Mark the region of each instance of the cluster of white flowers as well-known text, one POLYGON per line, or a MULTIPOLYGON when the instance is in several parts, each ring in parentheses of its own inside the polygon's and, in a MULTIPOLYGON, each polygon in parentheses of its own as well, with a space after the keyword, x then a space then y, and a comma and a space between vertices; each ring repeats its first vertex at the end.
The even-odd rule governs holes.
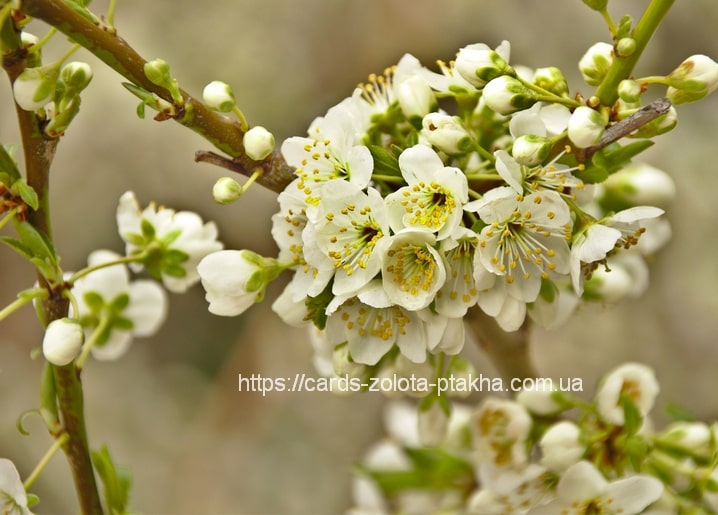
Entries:
POLYGON ((66 273, 65 278, 73 282, 70 294, 74 300, 68 317, 56 320, 48 324, 43 343, 43 353, 47 360, 56 365, 63 366, 73 362, 80 354, 84 346, 88 346, 94 358, 100 360, 116 360, 125 353, 135 337, 148 337, 156 333, 166 319, 168 307, 167 294, 159 283, 172 292, 181 294, 200 280, 196 267, 202 258, 221 249, 222 245, 217 239, 217 230, 214 223, 204 223, 196 213, 184 211, 178 212, 152 204, 144 209, 140 208, 134 193, 128 191, 120 198, 117 214, 118 231, 126 244, 126 256, 107 250, 98 250, 91 253, 88 259, 88 268, 76 274, 66 273), (130 280, 130 268, 135 272, 146 271, 153 279, 130 280))
POLYGON ((654 431, 648 416, 659 390, 652 369, 640 364, 627 362, 605 375, 591 403, 578 401, 566 393, 533 391, 514 400, 487 397, 475 409, 463 404, 454 404, 445 440, 434 448, 421 448, 420 427, 416 409, 406 403, 390 404, 386 418, 388 437, 374 445, 359 467, 354 486, 355 507, 348 513, 355 515, 380 515, 390 513, 473 513, 482 515, 615 514, 713 513, 718 507, 718 469, 715 458, 718 447, 718 426, 695 422, 674 422, 661 431, 654 431), (562 417, 562 412, 579 409, 581 414, 568 420, 562 417), (553 398, 554 412, 548 415, 545 409, 549 397, 553 398))
MULTIPOLYGON (((533 70, 509 65, 509 43, 503 42, 496 50, 482 44, 464 47, 451 64, 440 63, 440 74, 426 68, 408 54, 396 66, 375 77, 311 124, 306 137, 290 137, 281 146, 282 157, 296 169, 296 178, 279 196, 280 211, 273 217, 272 234, 279 248, 278 259, 260 258, 250 252, 223 251, 209 257, 199 268, 213 313, 236 316, 261 298, 267 283, 282 270, 291 269, 295 275, 273 308, 290 325, 313 324, 322 330, 322 352, 330 355, 336 371, 393 364, 399 355, 419 365, 437 354, 457 354, 463 346, 462 317, 476 305, 508 332, 519 329, 528 317, 549 328, 566 319, 581 298, 609 302, 640 294, 648 285, 644 256, 657 250, 671 235, 662 213, 674 190, 671 178, 660 170, 629 161, 647 146, 645 141, 586 149, 599 143, 605 129, 619 120, 618 114, 593 108, 571 96, 564 76, 556 67, 533 70)), ((582 69, 590 85, 606 70, 592 48, 582 60, 582 69)), ((639 108, 633 104, 620 112, 626 116, 639 108)))

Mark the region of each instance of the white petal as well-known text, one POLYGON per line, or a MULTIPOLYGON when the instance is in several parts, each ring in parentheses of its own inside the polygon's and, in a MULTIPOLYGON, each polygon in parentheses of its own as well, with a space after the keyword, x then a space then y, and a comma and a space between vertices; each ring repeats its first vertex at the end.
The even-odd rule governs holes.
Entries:
POLYGON ((159 329, 166 319, 168 306, 168 301, 166 292, 156 282, 148 280, 138 280, 129 285, 129 291, 130 303, 125 310, 123 315, 132 321, 134 325, 132 331, 133 335, 140 337, 152 336, 159 329))
POLYGON ((620 211, 609 218, 609 220, 615 222, 630 223, 645 219, 655 218, 665 213, 662 209, 650 206, 638 206, 620 211))
POLYGON ((639 513, 650 504, 658 500, 663 491, 663 484, 656 478, 644 475, 626 478, 616 481, 608 485, 607 495, 614 499, 613 509, 627 515, 639 513))
POLYGON ((100 361, 108 361, 117 359, 127 352, 132 341, 132 335, 129 331, 113 330, 107 342, 101 346, 96 345, 92 347, 91 352, 94 358, 100 361))
POLYGON ((577 247, 579 248, 574 247, 574 251, 577 257, 582 261, 586 263, 591 263, 605 258, 607 253, 614 248, 615 244, 621 237, 621 233, 619 230, 599 224, 594 224, 587 229, 585 234, 586 238, 577 247))
POLYGON ((595 466, 586 461, 580 461, 567 469, 559 482, 557 489, 559 495, 562 499, 580 502, 590 500, 605 495, 608 487, 608 483, 595 466))
POLYGON ((436 153, 431 147, 423 145, 417 145, 403 151, 399 158, 399 166, 406 181, 410 185, 414 184, 420 181, 431 182, 433 179, 433 175, 436 170, 444 168, 444 164, 436 153))

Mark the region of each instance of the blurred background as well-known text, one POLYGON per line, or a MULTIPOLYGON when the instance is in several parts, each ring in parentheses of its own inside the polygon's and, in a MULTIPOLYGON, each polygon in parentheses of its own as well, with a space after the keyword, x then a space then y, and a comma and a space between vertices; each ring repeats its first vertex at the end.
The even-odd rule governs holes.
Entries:
MULTIPOLYGON (((116 363, 91 362, 83 374, 88 424, 93 448, 107 442, 116 462, 130 466, 134 477, 131 506, 136 511, 152 513, 340 514, 351 505, 350 468, 382 431, 380 415, 385 400, 377 393, 348 398, 322 393, 237 393, 237 373, 281 377, 313 371, 306 333, 285 327, 269 308, 282 286, 276 283, 267 294, 267 301, 235 319, 210 316, 199 285, 185 296, 172 295, 169 321, 154 338, 135 341, 129 353, 116 363)), ((369 73, 382 71, 410 51, 430 68, 437 59, 450 60, 461 46, 479 41, 495 46, 505 38, 512 43, 511 63, 559 67, 567 74, 572 91, 591 92, 581 81, 575 64, 591 43, 608 38, 601 17, 576 0, 535 1, 523 0, 317 0, 167 1, 121 0, 116 13, 117 31, 147 59, 161 57, 169 62, 182 87, 197 96, 211 79, 230 83, 250 123, 271 129, 279 141, 290 135, 304 135, 309 122, 350 93, 369 73)), ((714 160, 718 129, 718 94, 700 103, 679 108, 679 127, 661 139, 642 159, 674 176, 678 194, 669 214, 675 236, 651 265, 651 287, 643 298, 614 307, 586 306, 560 331, 534 333, 532 353, 542 377, 581 377, 590 392, 601 374, 624 360, 642 361, 656 368, 662 389, 657 412, 673 401, 704 419, 718 419, 718 270, 716 259, 718 168, 714 160)), ((231 207, 213 204, 210 188, 223 171, 193 161, 194 150, 211 148, 198 136, 176 124, 135 117, 136 100, 120 86, 121 78, 82 51, 73 58, 93 63, 95 79, 83 97, 83 111, 60 144, 52 173, 53 224, 63 268, 76 271, 96 247, 123 251, 114 221, 117 199, 125 190, 134 190, 143 205, 153 200, 176 209, 189 209, 217 222, 225 245, 272 255, 277 251, 269 235, 276 195, 257 186, 231 207)), ((41 343, 41 332, 31 308, 25 308, 0 325, 0 455, 14 460, 24 478, 52 442, 38 418, 26 421, 31 436, 21 436, 14 427, 21 412, 38 406, 40 360, 31 361, 28 354, 41 343)), ((718 59, 718 2, 695 0, 676 3, 638 68, 637 75, 666 74, 690 54, 704 53, 718 59)), ((37 513, 77 512, 66 459, 58 454, 33 489, 42 498, 37 513)), ((0 254, 0 305, 5 305, 36 280, 28 266, 5 248, 0 254)), ((0 142, 18 142, 8 83, 0 82, 0 142)), ((638 17, 648 0, 623 0, 610 8, 616 19, 626 12, 638 17)), ((468 343, 478 371, 495 373, 485 358, 468 343)), ((93 11, 104 13, 108 2, 94 1, 93 11)), ((54 52, 58 55, 66 48, 58 36, 54 52)), ((43 35, 46 27, 33 23, 31 31, 43 35)))

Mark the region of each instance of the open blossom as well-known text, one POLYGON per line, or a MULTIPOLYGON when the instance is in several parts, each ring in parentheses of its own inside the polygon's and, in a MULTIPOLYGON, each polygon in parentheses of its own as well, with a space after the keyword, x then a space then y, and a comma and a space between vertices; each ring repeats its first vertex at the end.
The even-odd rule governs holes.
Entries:
POLYGON ((407 185, 387 196, 386 202, 392 228, 396 233, 405 228, 426 229, 436 233, 439 240, 449 237, 458 227, 463 213, 462 206, 468 201, 468 185, 465 174, 457 168, 445 166, 437 154, 429 146, 417 145, 404 151, 399 158, 399 166, 407 185))
POLYGON ((477 250, 478 266, 501 278, 506 287, 506 292, 515 298, 527 302, 533 302, 538 296, 542 279, 553 274, 568 274, 569 249, 567 239, 571 231, 571 221, 568 207, 557 192, 551 191, 539 191, 525 196, 519 195, 510 187, 500 187, 486 193, 482 199, 467 204, 464 209, 477 212, 485 225, 480 234, 477 250))
POLYGON ((28 508, 28 503, 27 494, 15 465, 8 459, 4 458, 0 458, 0 513, 12 515, 16 514, 23 515, 33 515, 28 508))
POLYGON ((562 476, 557 487, 558 497, 547 504, 530 509, 529 515, 554 515, 558 514, 585 515, 593 514, 608 515, 619 513, 623 515, 635 515, 640 513, 649 505, 658 499, 663 491, 663 484, 652 476, 638 475, 617 480, 609 483, 593 465, 585 460, 572 465, 562 476))
POLYGON ((637 244, 641 235, 645 232, 644 221, 663 215, 663 210, 655 207, 645 206, 639 206, 621 211, 589 225, 586 229, 575 236, 571 250, 570 265, 570 272, 575 292, 580 295, 583 291, 584 270, 592 271, 594 267, 590 264, 603 261, 612 250, 621 248, 626 249, 637 244), (581 264, 586 263, 587 267, 581 264))
MULTIPOLYGON (((326 184, 322 192, 322 197, 313 216, 315 221, 312 225, 317 247, 322 254, 316 258, 305 251, 305 256, 309 264, 321 269, 326 267, 327 259, 335 269, 334 281, 332 290, 335 295, 354 293, 369 282, 379 272, 381 265, 381 243, 389 234, 388 218, 383 200, 377 190, 370 188, 365 193, 350 182, 338 180, 326 184)), ((306 243, 307 229, 303 234, 306 243)))
POLYGON ((512 401, 490 397, 485 399, 472 417, 471 426, 474 436, 474 444, 479 462, 490 464, 491 468, 520 468, 527 464, 528 458, 526 442, 530 432, 532 423, 531 417, 523 406, 512 401))
POLYGON ((431 233, 424 231, 407 229, 391 237, 387 244, 381 264, 383 285, 387 295, 392 302, 409 310, 416 311, 429 306, 438 290, 444 284, 446 273, 442 259, 438 252, 434 247, 435 239, 431 233))
POLYGON ((196 268, 200 260, 209 253, 220 250, 223 246, 217 239, 217 228, 213 222, 204 223, 196 213, 185 211, 178 212, 151 204, 142 211, 133 192, 126 192, 120 199, 117 214, 117 222, 120 235, 126 243, 126 251, 128 256, 146 253, 146 257, 141 266, 133 263, 132 268, 137 270, 144 266, 153 278, 161 280, 167 289, 176 293, 182 293, 200 280, 196 268))
MULTIPOLYGON (((86 340, 103 319, 109 319, 108 328, 91 349, 94 358, 100 360, 112 360, 117 359, 126 352, 134 337, 148 337, 156 333, 167 317, 168 301, 166 293, 155 281, 147 280, 131 281, 126 265, 118 264, 96 270, 76 281, 72 291, 77 300, 79 312, 78 317, 85 328, 86 340)), ((111 262, 121 257, 117 254, 106 249, 92 252, 88 258, 88 266, 95 266, 111 262)))
POLYGON ((416 312, 410 311, 392 303, 382 288, 380 281, 376 280, 356 296, 343 301, 337 296, 327 309, 329 315, 326 328, 327 337, 334 345, 344 342, 348 343, 349 352, 353 362, 374 365, 396 344, 402 354, 414 362, 421 363, 426 359, 427 348, 430 344, 424 323, 416 312))
POLYGON ((444 263, 446 270, 446 280, 436 295, 436 311, 443 315, 451 317, 463 317, 469 308, 476 303, 478 296, 478 286, 474 276, 474 256, 478 242, 478 237, 473 231, 464 228, 457 235, 457 240, 449 239, 443 240, 440 249, 444 258, 444 263))
POLYGON ((495 151, 497 173, 518 193, 526 193, 539 190, 553 190, 562 194, 573 196, 575 190, 580 190, 584 188, 583 182, 571 174, 577 169, 558 163, 554 160, 545 165, 529 166, 520 162, 513 156, 504 150, 495 151))
POLYGON ((625 424, 624 410, 621 400, 622 395, 628 397, 638 410, 641 415, 645 417, 651 410, 659 391, 659 386, 652 369, 644 365, 633 363, 626 363, 616 368, 604 377, 595 395, 598 412, 602 419, 612 424, 621 425, 625 424))
POLYGON ((455 68, 463 78, 474 86, 478 88, 485 86, 488 82, 497 77, 510 72, 511 69, 508 63, 510 55, 510 45, 508 41, 503 41, 495 50, 482 43, 472 44, 463 48, 458 52, 455 63, 455 68))
POLYGON ((373 159, 369 150, 357 139, 357 118, 353 116, 348 105, 340 104, 327 111, 326 116, 318 118, 310 125, 308 137, 292 137, 285 140, 281 147, 281 153, 288 164, 296 168, 295 173, 300 180, 296 183, 296 187, 303 191, 309 199, 318 199, 323 183, 335 179, 345 179, 362 190, 368 185, 373 167, 373 159))

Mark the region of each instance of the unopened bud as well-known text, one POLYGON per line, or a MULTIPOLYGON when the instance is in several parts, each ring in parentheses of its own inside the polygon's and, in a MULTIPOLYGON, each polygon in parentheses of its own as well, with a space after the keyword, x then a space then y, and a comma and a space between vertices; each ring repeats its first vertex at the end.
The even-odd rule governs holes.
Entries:
POLYGON ((562 421, 550 426, 543 435, 539 443, 542 453, 541 464, 554 472, 561 473, 581 459, 586 451, 586 447, 581 441, 581 432, 579 427, 571 421, 562 421))
POLYGON ((229 177, 222 177, 216 181, 212 191, 214 201, 220 204, 228 204, 240 198, 243 193, 243 187, 236 181, 229 177))
POLYGON ((669 111, 641 127, 631 135, 640 138, 652 138, 659 135, 665 134, 675 128, 678 122, 678 118, 677 111, 674 106, 670 106, 669 111))
POLYGON ((219 81, 213 81, 206 85, 203 91, 203 99, 207 106, 216 111, 227 113, 233 110, 236 104, 236 100, 231 87, 226 83, 219 81))
POLYGON ((426 115, 423 119, 423 129, 422 133, 431 144, 447 154, 458 154, 467 150, 470 145, 470 138, 459 118, 442 113, 433 112, 426 115))
POLYGON ((82 62, 71 62, 62 67, 60 74, 60 79, 64 85, 63 97, 70 100, 88 86, 93 76, 92 71, 89 64, 82 62))
POLYGON ((669 86, 667 96, 674 104, 678 104, 690 102, 698 100, 715 91, 718 87, 718 64, 712 59, 704 55, 692 55, 667 76, 669 86))
POLYGON ((648 164, 636 162, 610 175, 608 179, 602 183, 605 192, 603 196, 610 200, 612 208, 618 206, 622 209, 640 205, 647 205, 665 208, 674 199, 676 191, 675 184, 672 178, 665 172, 648 164))
POLYGON ((146 77, 153 83, 164 87, 172 81, 172 78, 169 64, 162 59, 157 58, 144 64, 144 72, 146 77))
POLYGON ((514 141, 511 153, 515 160, 519 163, 528 166, 534 166, 539 164, 545 160, 553 147, 553 143, 550 139, 535 135, 525 135, 519 137, 514 141))
POLYGON ((562 71, 556 67, 537 68, 533 78, 533 83, 541 88, 551 92, 558 96, 567 96, 569 92, 569 89, 567 81, 562 71))
POLYGON ((271 154, 274 149, 275 143, 275 139, 272 133, 260 126, 254 126, 245 133, 243 141, 246 153, 252 160, 261 161, 271 154))
POLYGON ((395 89, 395 93, 400 106, 405 115, 409 118, 417 117, 421 118, 432 110, 432 106, 435 105, 436 100, 433 91, 427 82, 420 76, 414 75, 399 83, 395 89))
POLYGON ((621 81, 618 86, 618 92, 620 99, 629 104, 639 102, 642 91, 641 85, 636 81, 631 79, 627 79, 621 81))
POLYGON ((579 68, 587 84, 595 86, 600 84, 611 66, 613 61, 613 46, 607 43, 599 42, 591 46, 579 61, 579 68))
POLYGON ((504 41, 494 50, 482 43, 469 45, 461 49, 458 53, 454 67, 463 78, 473 85, 478 88, 485 86, 488 82, 497 77, 507 74, 512 73, 512 69, 508 63, 510 52, 510 44, 506 41, 504 41))
POLYGON ((635 39, 628 37, 619 39, 616 45, 616 53, 618 56, 623 58, 628 57, 634 53, 637 45, 635 39))
POLYGON ((82 327, 78 321, 70 318, 62 318, 52 322, 47 326, 42 347, 44 355, 48 362, 58 366, 63 366, 68 364, 74 360, 78 355, 81 349, 84 339, 84 332, 82 327))
POLYGON ((600 139, 605 129, 606 123, 599 112, 587 106, 581 106, 575 109, 568 122, 568 137, 577 148, 586 148, 596 144, 600 139))
POLYGON ((508 115, 528 108, 535 104, 538 100, 533 92, 526 87, 516 78, 504 75, 489 82, 484 88, 482 97, 489 108, 498 113, 504 115, 508 115))

